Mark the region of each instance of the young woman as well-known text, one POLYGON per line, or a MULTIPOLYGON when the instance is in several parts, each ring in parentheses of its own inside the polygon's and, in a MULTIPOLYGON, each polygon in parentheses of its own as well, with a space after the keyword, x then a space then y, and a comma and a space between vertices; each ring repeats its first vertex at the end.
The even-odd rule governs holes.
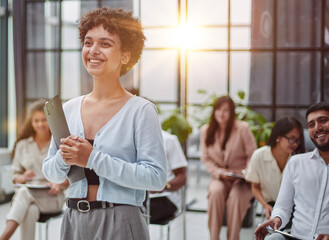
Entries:
POLYGON ((261 203, 265 210, 265 215, 267 219, 269 219, 281 185, 282 173, 287 162, 292 154, 301 153, 305 152, 304 141, 303 128, 300 122, 296 119, 292 117, 284 117, 276 122, 273 128, 269 139, 266 145, 256 150, 252 156, 250 164, 245 178, 252 183, 252 191, 257 201, 261 203))
POLYGON ((21 132, 18 137, 12 152, 13 162, 13 170, 12 181, 17 184, 32 183, 41 183, 49 185, 51 189, 29 189, 23 186, 16 189, 10 210, 7 216, 7 222, 4 230, 0 238, 2 240, 9 239, 13 234, 19 225, 21 226, 21 239, 28 240, 33 240, 35 231, 35 222, 39 219, 40 213, 53 213, 61 211, 65 199, 63 191, 68 185, 68 181, 64 181, 64 184, 47 183, 42 171, 42 161, 46 158, 51 138, 51 135, 43 108, 45 104, 45 100, 40 100, 31 105, 26 119, 21 132))
POLYGON ((82 58, 85 68, 93 78, 93 89, 89 94, 75 98, 64 104, 64 111, 69 128, 72 135, 62 140, 58 150, 52 141, 47 160, 44 161, 43 170, 47 178, 52 181, 59 182, 68 177, 71 184, 68 190, 67 209, 62 223, 61 234, 61 239, 114 239, 118 240, 135 239, 149 239, 148 229, 140 208, 145 198, 145 190, 151 190, 158 191, 163 189, 166 183, 166 161, 160 126, 155 106, 143 98, 135 96, 126 91, 120 83, 120 77, 133 67, 140 57, 144 44, 145 37, 140 23, 132 14, 121 9, 101 8, 89 12, 81 18, 79 30, 82 46, 82 58), (75 171, 79 167, 83 169, 83 176, 79 178, 73 177, 70 170, 75 171))
POLYGON ((227 225, 227 240, 235 240, 239 239, 241 225, 244 217, 250 205, 250 201, 252 197, 250 186, 244 179, 228 176, 233 173, 241 175, 241 171, 247 167, 247 164, 252 154, 257 147, 254 137, 249 128, 248 123, 235 120, 235 104, 229 96, 222 96, 216 100, 209 124, 206 125, 201 128, 201 158, 211 176, 208 195, 208 216, 209 214, 208 224, 211 240, 218 240, 220 231, 222 225, 225 207, 226 207, 227 225))

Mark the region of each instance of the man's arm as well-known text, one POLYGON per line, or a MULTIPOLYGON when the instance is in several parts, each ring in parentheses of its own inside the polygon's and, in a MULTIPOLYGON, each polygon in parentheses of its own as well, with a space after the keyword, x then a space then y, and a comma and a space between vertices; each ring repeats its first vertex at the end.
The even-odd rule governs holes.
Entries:
POLYGON ((179 189, 185 185, 186 183, 186 168, 184 167, 180 168, 179 168, 172 170, 175 176, 175 178, 171 180, 171 181, 166 184, 165 190, 171 191, 175 191, 179 189))

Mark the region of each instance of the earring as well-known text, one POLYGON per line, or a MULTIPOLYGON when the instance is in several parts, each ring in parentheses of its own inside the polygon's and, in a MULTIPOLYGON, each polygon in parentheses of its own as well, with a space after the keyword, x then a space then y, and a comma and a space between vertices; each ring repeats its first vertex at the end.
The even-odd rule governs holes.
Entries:
POLYGON ((277 137, 276 142, 279 142, 279 139, 277 137))

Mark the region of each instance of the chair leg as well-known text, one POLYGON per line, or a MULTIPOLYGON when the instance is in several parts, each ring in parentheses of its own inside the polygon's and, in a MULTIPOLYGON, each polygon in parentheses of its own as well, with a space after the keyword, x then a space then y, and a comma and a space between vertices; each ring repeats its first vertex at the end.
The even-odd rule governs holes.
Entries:
POLYGON ((183 240, 186 240, 186 217, 184 212, 183 215, 183 240))
POLYGON ((170 222, 167 226, 167 240, 170 240, 170 224, 171 226, 170 222))
POLYGON ((42 231, 41 226, 42 228, 41 224, 37 224, 38 232, 39 237, 38 235, 39 240, 42 240, 42 233, 41 229, 42 231))
POLYGON ((47 221, 46 226, 45 235, 46 233, 46 238, 44 239, 48 240, 48 233, 49 221, 47 221))

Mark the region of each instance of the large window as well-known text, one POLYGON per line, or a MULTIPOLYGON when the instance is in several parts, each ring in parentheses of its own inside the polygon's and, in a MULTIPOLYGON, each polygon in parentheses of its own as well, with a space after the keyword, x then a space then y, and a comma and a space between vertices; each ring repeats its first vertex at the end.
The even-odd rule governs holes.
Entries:
POLYGON ((104 6, 117 7, 122 7, 132 11, 132 1, 111 1, 107 0, 81 1, 57 0, 59 1, 26 1, 26 60, 26 98, 27 102, 40 98, 48 98, 60 93, 62 100, 67 100, 90 91, 92 84, 91 78, 85 70, 82 64, 81 57, 81 48, 78 31, 78 21, 81 15, 90 10, 95 8, 104 6))
POLYGON ((141 0, 141 19, 146 29, 148 40, 142 60, 140 93, 168 105, 168 102, 186 106, 188 116, 195 113, 198 105, 202 104, 207 96, 197 93, 201 89, 206 90, 209 94, 214 93, 221 95, 228 94, 236 101, 239 90, 246 93, 245 103, 264 115, 268 120, 273 121, 284 116, 295 116, 305 124, 304 114, 307 107, 317 101, 329 101, 328 60, 327 46, 328 38, 327 33, 329 1, 295 0, 288 1, 282 0, 206 0, 202 1, 192 0, 181 1, 177 0, 165 1, 141 0), (165 97, 155 91, 155 86, 160 86, 168 92, 165 97), (176 85, 171 81, 175 78, 176 85))
MULTIPOLYGON (((24 1, 26 17, 21 24, 22 30, 26 30, 23 55, 27 59, 23 68, 23 83, 17 87, 21 89, 25 105, 38 98, 48 98, 58 94, 65 100, 90 91, 92 84, 91 78, 82 66, 77 26, 80 15, 93 8, 104 6, 121 7, 132 11, 141 19, 147 37, 146 46, 140 62, 121 81, 128 90, 137 90, 140 95, 159 103, 162 110, 170 110, 178 107, 183 112, 190 116, 195 113, 195 109, 206 99, 206 95, 199 94, 198 90, 206 90, 209 94, 214 93, 218 95, 228 94, 237 101, 237 92, 243 90, 246 94, 245 103, 272 121, 286 115, 295 116, 304 122, 304 112, 309 105, 316 101, 329 101, 328 60, 328 16, 329 1, 323 0, 316 1, 310 0, 192 0, 128 0, 124 1, 96 0, 92 1, 64 0, 50 1, 34 0, 24 1)), ((191 121, 192 125, 197 126, 196 122, 191 121)))
MULTIPOLYGON (((214 0, 206 0, 202 1, 192 0, 181 1, 177 0, 165 1, 141 0, 141 19, 146 31, 148 41, 143 55, 141 67, 140 93, 154 100, 172 108, 179 107, 188 115, 196 114, 197 108, 212 93, 219 95, 230 94, 233 99, 237 99, 237 93, 243 90, 246 94, 246 104, 250 91, 251 47, 251 14, 252 4, 251 0, 226 0, 222 1, 214 0), (160 86, 161 90, 165 89, 167 93, 158 94, 154 86, 160 86), (205 90, 208 94, 199 94, 199 90, 205 90)), ((197 126, 198 122, 193 122, 193 118, 189 118, 193 126, 197 126)))
POLYGON ((307 107, 311 104, 318 101, 329 101, 329 90, 327 69, 328 31, 328 14, 329 2, 324 0, 315 1, 307 0, 293 0, 289 1, 279 0, 253 0, 252 17, 251 47, 252 53, 251 58, 250 93, 249 105, 253 106, 257 111, 267 111, 269 118, 274 120, 287 115, 297 117, 305 124, 304 114, 307 107))

